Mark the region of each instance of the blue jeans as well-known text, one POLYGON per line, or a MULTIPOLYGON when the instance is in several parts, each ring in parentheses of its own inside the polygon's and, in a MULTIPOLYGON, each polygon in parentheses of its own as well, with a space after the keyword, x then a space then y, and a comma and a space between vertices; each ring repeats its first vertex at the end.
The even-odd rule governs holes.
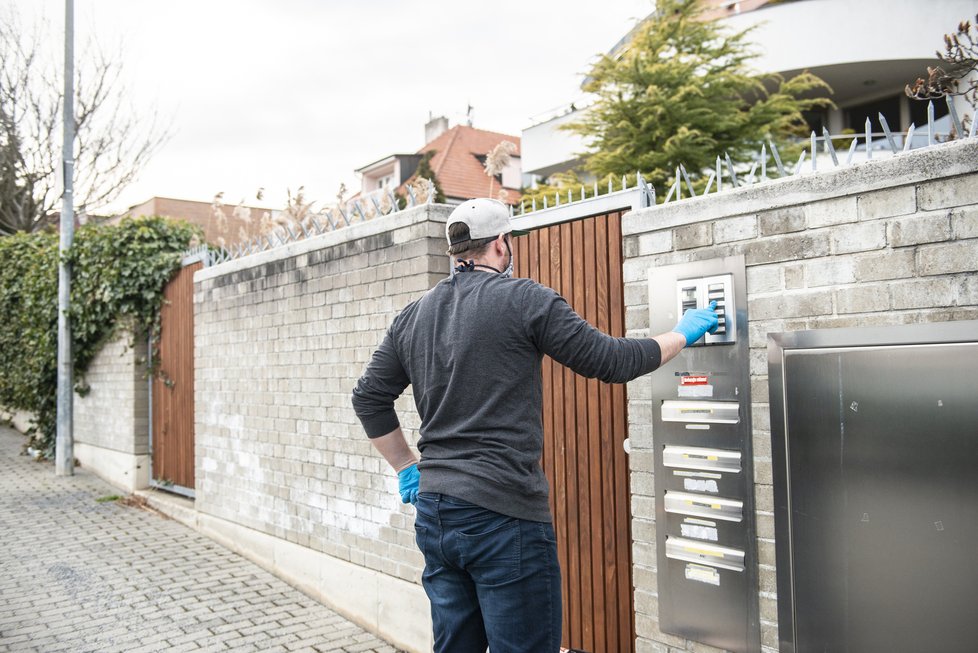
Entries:
POLYGON ((561 637, 561 585, 554 530, 550 523, 528 521, 506 516, 446 495, 421 493, 416 504, 416 540, 425 560, 422 582, 431 604, 435 653, 482 653, 489 647, 491 653, 557 653, 561 637))

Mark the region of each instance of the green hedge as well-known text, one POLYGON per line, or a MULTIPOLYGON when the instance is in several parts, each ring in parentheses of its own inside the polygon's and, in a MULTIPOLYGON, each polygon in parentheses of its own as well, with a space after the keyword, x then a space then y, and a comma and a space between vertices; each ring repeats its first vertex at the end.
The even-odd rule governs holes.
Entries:
MULTIPOLYGON (((72 264, 71 325, 76 389, 85 392, 84 373, 105 340, 111 336, 117 325, 124 325, 136 333, 158 333, 158 318, 164 285, 180 265, 182 251, 200 234, 198 228, 183 222, 154 217, 124 220, 117 225, 84 226, 77 230, 68 258, 72 264)), ((31 433, 31 445, 50 455, 53 450, 56 424, 58 282, 59 236, 51 232, 0 237, 0 406, 33 412, 37 417, 31 433)))

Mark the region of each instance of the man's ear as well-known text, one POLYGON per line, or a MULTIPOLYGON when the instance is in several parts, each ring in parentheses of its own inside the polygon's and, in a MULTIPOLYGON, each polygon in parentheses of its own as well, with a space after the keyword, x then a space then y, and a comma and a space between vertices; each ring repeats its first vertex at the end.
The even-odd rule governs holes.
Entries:
POLYGON ((496 250, 499 255, 503 255, 507 252, 507 248, 505 240, 506 238, 506 234, 500 234, 494 242, 494 246, 497 248, 496 250))

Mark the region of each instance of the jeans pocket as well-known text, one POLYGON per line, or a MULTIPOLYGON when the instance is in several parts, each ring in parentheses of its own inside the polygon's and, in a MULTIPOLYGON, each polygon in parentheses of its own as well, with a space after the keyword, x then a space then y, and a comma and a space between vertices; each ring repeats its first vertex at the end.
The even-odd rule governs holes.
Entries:
POLYGON ((415 538, 416 544, 419 550, 423 553, 425 552, 425 548, 427 533, 427 528, 416 524, 415 527, 415 538))
POLYGON ((463 566, 476 583, 490 586, 512 581, 521 575, 521 527, 518 519, 501 516, 501 523, 494 524, 486 530, 475 533, 465 533, 461 532, 457 533, 458 544, 463 566))

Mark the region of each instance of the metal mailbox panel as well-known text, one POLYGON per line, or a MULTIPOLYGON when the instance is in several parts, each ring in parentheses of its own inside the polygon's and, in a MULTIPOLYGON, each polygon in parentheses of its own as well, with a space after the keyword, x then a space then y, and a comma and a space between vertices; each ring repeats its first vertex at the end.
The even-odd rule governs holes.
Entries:
POLYGON ((655 472, 658 622, 662 631, 738 653, 756 652, 761 649, 757 588, 757 547, 754 521, 749 362, 747 327, 745 263, 742 256, 649 269, 650 327, 655 334, 671 329, 684 310, 703 307, 716 300, 724 322, 716 334, 705 336, 652 375, 653 439, 656 445, 655 472))

